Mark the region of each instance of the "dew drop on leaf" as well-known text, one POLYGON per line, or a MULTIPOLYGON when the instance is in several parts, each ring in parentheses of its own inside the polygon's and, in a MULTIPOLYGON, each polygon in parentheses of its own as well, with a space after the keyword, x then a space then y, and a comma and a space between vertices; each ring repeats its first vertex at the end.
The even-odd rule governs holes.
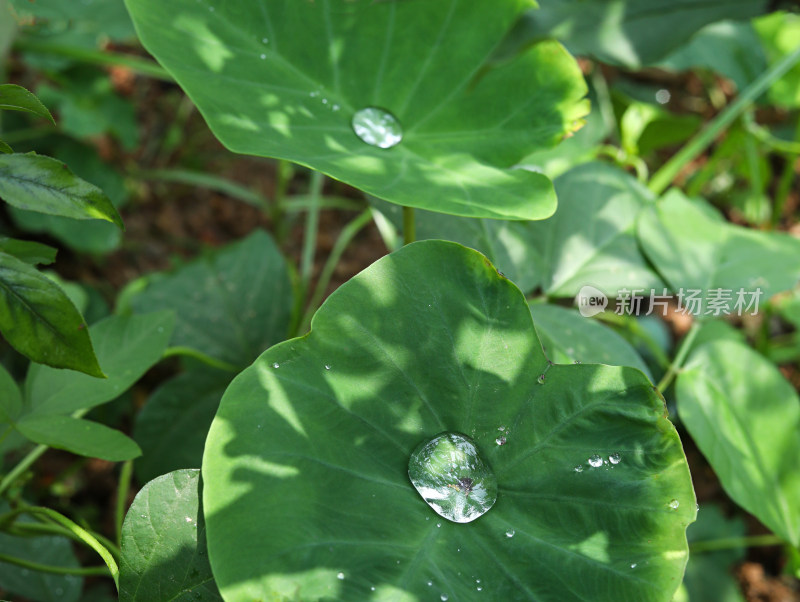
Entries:
POLYGON ((355 112, 351 123, 354 131, 361 140, 370 145, 385 149, 391 148, 399 143, 403 136, 401 124, 396 117, 386 110, 375 107, 368 107, 355 112))
POLYGON ((495 475, 480 453, 474 441, 465 435, 451 432, 440 434, 418 446, 411 455, 408 470, 410 480, 420 495, 436 513, 450 521, 460 523, 471 522, 487 512, 497 500, 497 483, 495 475))
POLYGON ((540 384, 544 384, 546 379, 545 374, 540 374, 538 378, 537 377, 537 382, 540 384))
POLYGON ((337 579, 342 580, 346 577, 345 576, 343 572, 339 572, 337 575, 337 579))
POLYGON ((582 473, 584 469, 583 465, 577 465, 574 467, 574 471, 580 473, 581 471, 582 473))
POLYGON ((608 460, 611 464, 616 465, 620 463, 621 459, 620 455, 617 453, 613 453, 615 454, 611 454, 608 458, 608 460))
POLYGON ((674 499, 670 501, 668 505, 671 509, 675 510, 678 509, 679 505, 680 505, 678 500, 674 499))
POLYGON ((507 441, 505 437, 503 436, 499 437, 495 440, 495 441, 498 446, 500 446, 505 445, 507 441))
POLYGON ((603 462, 602 458, 601 457, 597 455, 593 455, 588 459, 588 463, 593 467, 598 467, 602 466, 603 462))
POLYGON ((511 529, 510 529, 506 531, 506 537, 510 538, 514 537, 515 533, 515 530, 511 529))

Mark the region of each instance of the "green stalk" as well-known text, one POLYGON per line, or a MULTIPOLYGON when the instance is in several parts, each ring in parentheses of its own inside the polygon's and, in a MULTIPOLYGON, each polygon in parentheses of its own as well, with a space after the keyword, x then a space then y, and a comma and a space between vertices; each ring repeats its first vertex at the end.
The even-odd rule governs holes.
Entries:
POLYGON ((38 445, 32 450, 7 474, 0 481, 0 496, 42 455, 49 449, 46 445, 38 445))
POLYGON ((714 551, 738 548, 783 545, 784 541, 776 535, 769 534, 767 535, 747 536, 739 537, 723 538, 712 540, 700 541, 691 543, 689 547, 691 554, 712 552, 714 551))
POLYGON ((311 175, 310 190, 310 197, 311 205, 308 211, 305 227, 303 246, 301 258, 300 271, 303 292, 305 297, 308 293, 312 276, 315 253, 316 252, 320 210, 319 203, 324 183, 324 177, 322 173, 317 171, 312 171, 311 175))
POLYGON ((708 146, 712 144, 719 134, 737 118, 760 96, 777 80, 793 67, 800 59, 800 46, 766 71, 747 87, 740 96, 710 122, 707 127, 700 132, 654 174, 649 184, 649 189, 659 196, 665 191, 684 167, 701 154, 708 146))
POLYGON ((162 357, 164 359, 175 356, 183 356, 195 359, 211 367, 230 372, 238 372, 240 369, 236 366, 227 362, 212 357, 202 352, 192 348, 183 346, 168 347, 163 353, 162 357))
POLYGON ((107 576, 108 570, 107 566, 89 567, 78 567, 76 568, 45 565, 29 561, 4 554, 0 554, 0 562, 11 564, 31 570, 47 573, 65 575, 88 576, 107 576))
MULTIPOLYGON (((11 535, 19 537, 28 537, 59 536, 74 540, 79 543, 83 543, 83 540, 71 531, 51 522, 16 522, 11 525, 3 528, 3 531, 11 535)), ((101 534, 89 530, 89 533, 94 537, 110 551, 115 558, 119 558, 121 553, 120 548, 113 542, 101 534)), ((5 514, 0 520, 7 522, 5 514)))
POLYGON ((409 244, 416 241, 415 209, 412 207, 403 206, 403 226, 404 244, 409 244))
POLYGON ((28 51, 37 53, 54 55, 96 65, 125 67, 138 74, 173 83, 173 78, 161 67, 154 61, 126 54, 92 49, 88 49, 27 38, 22 38, 15 41, 14 49, 18 51, 28 51))
POLYGON ((159 181, 184 184, 216 191, 264 210, 268 205, 268 200, 257 192, 225 178, 211 174, 189 170, 169 168, 171 169, 138 170, 131 172, 132 177, 142 180, 159 181))
POLYGON ((700 328, 700 322, 694 321, 689 331, 682 341, 674 360, 670 365, 666 373, 657 386, 658 391, 663 395, 666 390, 671 384, 678 372, 681 368, 692 346, 700 328))
POLYGON ((345 226, 338 238, 324 266, 300 325, 298 332, 303 333, 307 331, 310 325, 312 317, 318 308, 336 267, 343 253, 357 233, 372 220, 372 210, 368 208, 352 221, 345 226))
POLYGON ((124 462, 121 469, 119 482, 117 490, 117 497, 115 511, 116 541, 117 546, 121 546, 121 533, 127 505, 127 500, 132 476, 133 464, 132 459, 124 462))

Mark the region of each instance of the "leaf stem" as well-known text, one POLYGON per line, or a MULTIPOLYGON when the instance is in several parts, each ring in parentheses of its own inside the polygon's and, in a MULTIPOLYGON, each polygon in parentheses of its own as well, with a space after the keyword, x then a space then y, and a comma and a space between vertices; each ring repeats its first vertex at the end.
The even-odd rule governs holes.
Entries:
POLYGON ((211 367, 230 372, 237 372, 241 369, 234 365, 219 359, 215 358, 193 348, 182 346, 173 346, 165 349, 161 358, 166 358, 176 356, 183 356, 195 359, 211 367))
POLYGON ((115 509, 116 545, 121 546, 121 534, 127 503, 128 493, 129 495, 133 466, 133 461, 129 460, 123 463, 120 473, 119 483, 117 489, 117 497, 115 509))
POLYGON ((695 320, 681 343, 674 359, 669 366, 667 371, 657 386, 658 391, 663 395, 666 390, 671 384, 684 362, 690 350, 699 331, 700 323, 695 320))
POLYGON ((656 172, 651 179, 649 185, 650 190, 659 195, 665 191, 684 167, 702 153, 716 139, 719 134, 743 112, 777 80, 781 77, 800 60, 800 46, 766 71, 747 87, 737 99, 729 105, 710 122, 706 128, 702 130, 688 143, 656 172))
POLYGON ((319 204, 319 200, 321 196, 324 183, 324 177, 322 173, 317 171, 312 171, 310 185, 310 205, 306 220, 303 244, 300 267, 300 271, 303 294, 305 297, 308 293, 312 276, 318 234, 320 209, 319 204))
POLYGON ((691 554, 700 553, 704 553, 735 548, 742 548, 768 546, 783 545, 784 541, 776 535, 772 534, 763 535, 724 538, 694 542, 690 544, 689 549, 691 554))
POLYGON ((0 496, 42 455, 47 451, 48 446, 44 445, 38 445, 33 449, 8 473, 0 481, 0 496))
POLYGON ((41 564, 4 554, 0 554, 0 562, 16 565, 30 570, 54 574, 84 576, 108 576, 108 567, 104 566, 90 567, 63 567, 41 564))
POLYGON ((415 209, 412 207, 403 206, 403 228, 404 244, 406 245, 416 241, 415 209))
MULTIPOLYGON (((7 533, 19 537, 62 536, 83 544, 83 540, 71 531, 51 522, 17 522, 1 530, 7 533)), ((115 558, 120 558, 121 551, 119 547, 103 535, 93 531, 88 531, 94 537, 110 551, 115 558)), ((0 519, 3 523, 8 520, 4 514, 0 519)))
POLYGON ((298 332, 303 333, 307 331, 310 325, 312 317, 318 308, 336 267, 343 253, 357 233, 372 220, 372 211, 368 208, 348 224, 344 228, 330 253, 329 257, 324 266, 302 320, 298 332))

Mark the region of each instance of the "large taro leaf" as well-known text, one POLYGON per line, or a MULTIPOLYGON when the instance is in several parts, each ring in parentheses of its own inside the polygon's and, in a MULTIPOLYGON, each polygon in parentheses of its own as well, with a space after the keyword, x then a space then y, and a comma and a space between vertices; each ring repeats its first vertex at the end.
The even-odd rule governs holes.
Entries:
POLYGON ((490 600, 669 600, 679 583, 686 561, 685 527, 695 518, 695 499, 678 435, 665 416, 664 402, 643 374, 635 369, 592 365, 547 366, 524 296, 479 253, 451 242, 423 240, 384 258, 338 289, 315 315, 310 334, 272 347, 235 379, 227 390, 208 437, 203 463, 205 513, 212 570, 225 600, 472 600, 481 595, 490 600), (438 516, 420 497, 407 477, 409 455, 420 443, 446 430, 471 436, 498 477, 497 504, 472 523, 456 525, 438 516))
POLYGON ((692 35, 706 25, 724 19, 748 19, 763 13, 768 6, 765 0, 627 0, 539 0, 540 10, 529 11, 513 36, 518 40, 554 37, 561 40, 575 53, 592 55, 606 62, 634 68, 657 61, 685 43, 692 35))
POLYGON ((796 469, 796 459, 800 454, 800 401, 796 392, 774 365, 744 344, 733 341, 724 340, 707 344, 694 351, 678 378, 677 387, 678 412, 688 431, 713 468, 723 487, 730 497, 777 534, 796 547, 800 542, 800 474, 796 469))
POLYGON ((576 127, 587 109, 585 84, 575 62, 558 43, 548 42, 531 47, 512 59, 487 69, 487 61, 511 25, 532 3, 528 0, 502 0, 480 4, 465 0, 427 1, 320 0, 316 2, 289 0, 172 0, 125 0, 142 42, 190 95, 219 139, 233 151, 286 159, 306 165, 394 203, 465 216, 542 220, 556 209, 551 183, 544 175, 511 168, 527 154, 551 146, 576 127), (388 110, 400 121, 403 141, 388 150, 364 143, 350 124, 355 113, 369 106, 388 110))

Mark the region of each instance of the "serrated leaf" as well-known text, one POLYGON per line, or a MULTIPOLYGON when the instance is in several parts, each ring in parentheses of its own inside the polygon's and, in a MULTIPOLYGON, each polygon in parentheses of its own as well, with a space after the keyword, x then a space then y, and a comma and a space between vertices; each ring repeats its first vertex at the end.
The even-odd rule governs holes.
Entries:
POLYGON ((13 110, 28 112, 47 119, 55 125, 55 121, 49 111, 34 94, 22 87, 14 84, 0 84, 0 109, 13 110))
POLYGON ((800 455, 800 401, 796 392, 773 364, 745 345, 731 341, 719 341, 702 346, 693 353, 678 377, 676 393, 680 418, 712 467, 726 492, 736 502, 777 534, 796 547, 800 541, 800 476, 793 460, 800 455))
POLYGON ((222 600, 213 578, 206 553, 205 527, 200 501, 202 488, 199 470, 177 470, 148 482, 137 495, 126 515, 122 530, 120 573, 120 602, 156 602, 202 600, 222 600))
POLYGON ((27 414, 15 423, 15 427, 20 433, 33 442, 55 448, 69 451, 78 455, 97 458, 114 462, 129 460, 142 454, 137 444, 123 433, 93 421, 56 414, 27 414))
POLYGON ((685 528, 695 517, 695 499, 678 435, 666 418, 663 400, 639 370, 595 365, 547 366, 524 296, 479 253, 445 241, 425 241, 409 245, 372 265, 334 292, 315 315, 310 334, 272 347, 236 378, 226 392, 208 436, 203 462, 205 512, 211 563, 219 588, 228 602, 286 596, 305 600, 430 599, 442 595, 453 600, 615 600, 669 600, 679 583, 686 560, 685 528), (498 502, 474 522, 459 525, 440 518, 417 493, 408 478, 409 456, 418 445, 445 430, 470 435, 497 478, 498 502))
POLYGON ((289 0, 237 0, 220 3, 179 0, 166 5, 158 0, 126 0, 142 42, 192 98, 219 139, 235 152, 287 159, 305 165, 393 203, 463 216, 539 220, 552 214, 556 203, 550 182, 544 175, 512 168, 532 151, 551 147, 577 125, 587 110, 585 82, 574 60, 557 44, 549 42, 529 47, 513 59, 491 67, 487 61, 511 25, 531 3, 526 0, 502 0, 479 5, 461 0, 442 2, 375 2, 371 0, 308 2, 289 0), (392 113, 402 128, 402 142, 391 148, 379 148, 358 139, 351 122, 358 111, 372 106, 392 113))
POLYGON ((46 265, 54 262, 57 254, 57 250, 47 245, 40 243, 15 239, 3 236, 0 236, 0 252, 12 255, 26 263, 33 265, 42 264, 46 265))
POLYGON ((0 252, 0 330, 5 338, 15 349, 35 362, 55 367, 77 370, 96 377, 104 377, 103 372, 98 364, 84 320, 60 287, 26 263, 8 254, 0 252))
POLYGON ((177 319, 172 345, 189 347, 238 367, 245 367, 267 347, 286 338, 292 309, 293 295, 285 260, 268 234, 258 229, 244 240, 211 252, 171 274, 152 274, 132 285, 137 289, 128 293, 123 304, 136 312, 170 309, 175 311, 177 319))
POLYGON ((143 409, 136 417, 133 437, 142 448, 143 454, 135 465, 137 477, 144 482, 176 469, 200 467, 206 436, 225 389, 232 379, 234 374, 205 369, 195 370, 181 374, 166 382, 153 392, 143 409))
POLYGON ((174 326, 174 316, 169 312, 165 311, 139 316, 113 316, 105 319, 92 326, 90 330, 100 364, 108 377, 100 381, 75 373, 56 370, 45 366, 33 365, 29 368, 24 385, 25 414, 67 414, 75 411, 94 407, 118 397, 134 383, 151 367, 161 359, 174 326))
POLYGON ((14 153, 0 156, 0 198, 17 208, 76 219, 99 219, 109 221, 124 230, 123 222, 110 200, 99 188, 75 176, 64 163, 52 158, 31 153, 27 154, 14 153))

